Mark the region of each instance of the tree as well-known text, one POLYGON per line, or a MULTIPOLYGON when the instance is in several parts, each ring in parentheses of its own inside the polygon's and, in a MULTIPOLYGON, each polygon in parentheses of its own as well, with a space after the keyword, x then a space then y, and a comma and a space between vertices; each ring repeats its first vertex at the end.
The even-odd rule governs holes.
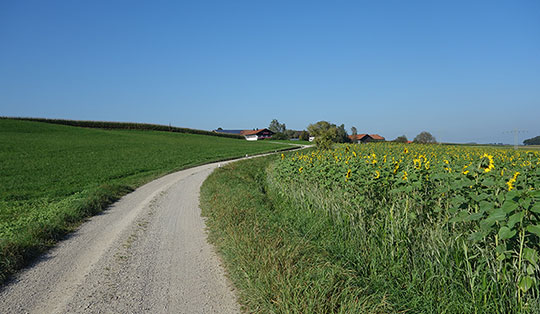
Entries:
POLYGON ((348 142, 349 140, 347 132, 345 130, 344 124, 340 125, 339 127, 334 124, 330 123, 326 121, 320 121, 316 123, 308 125, 308 130, 310 135, 315 137, 315 142, 316 146, 320 149, 330 149, 333 143, 339 143, 348 142))
POLYGON ((352 140, 350 137, 349 140, 353 143, 358 143, 358 141, 356 137, 357 133, 357 128, 353 126, 352 128, 351 126, 351 132, 352 140))
POLYGON ((312 124, 310 124, 307 128, 311 136, 315 136, 316 137, 321 135, 326 131, 332 128, 332 124, 326 121, 319 121, 319 122, 312 124))
POLYGON ((337 142, 340 143, 346 143, 351 142, 351 139, 350 139, 348 134, 345 129, 345 125, 343 124, 342 124, 338 127, 337 128, 337 142))
POLYGON ((540 145, 540 136, 536 136, 536 137, 528 139, 527 139, 523 141, 524 145, 540 145))
POLYGON ((272 138, 270 139, 275 140, 285 140, 289 139, 285 133, 276 133, 270 137, 272 138))
POLYGON ((433 135, 426 131, 424 131, 420 133, 414 138, 413 142, 423 144, 432 144, 437 143, 435 138, 433 135))
POLYGON ((294 138, 298 137, 294 135, 296 135, 296 131, 287 129, 288 130, 285 130, 284 134, 287 140, 288 139, 294 138))
POLYGON ((273 119, 270 124, 268 128, 271 131, 275 133, 285 133, 286 129, 286 125, 284 124, 280 124, 278 120, 277 119, 273 119))
POLYGON ((408 141, 407 137, 404 135, 400 136, 399 136, 395 139, 392 141, 399 143, 407 143, 408 141))
POLYGON ((309 141, 310 134, 306 131, 301 131, 299 138, 301 140, 305 141, 309 141))

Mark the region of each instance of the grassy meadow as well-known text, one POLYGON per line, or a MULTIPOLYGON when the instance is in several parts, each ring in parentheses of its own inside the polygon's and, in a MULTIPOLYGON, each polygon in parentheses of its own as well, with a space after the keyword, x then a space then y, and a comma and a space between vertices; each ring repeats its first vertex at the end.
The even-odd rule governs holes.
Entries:
POLYGON ((210 176, 203 186, 201 197, 204 215, 208 216, 211 237, 225 259, 231 277, 240 291, 240 299, 249 312, 415 313, 540 313, 540 152, 454 146, 376 143, 363 145, 341 145, 334 150, 287 153, 254 161, 242 161, 220 169, 210 176), (236 182, 222 189, 223 182, 236 182))
POLYGON ((313 145, 313 143, 308 141, 302 140, 275 140, 269 139, 266 141, 272 142, 285 143, 289 144, 302 145, 313 145))
POLYGON ((170 172, 214 161, 277 150, 291 147, 263 141, 249 142, 245 140, 194 134, 133 130, 111 130, 91 129, 37 122, 6 119, 0 119, 0 282, 50 246, 77 225, 82 219, 98 212, 127 192, 144 183, 170 172))

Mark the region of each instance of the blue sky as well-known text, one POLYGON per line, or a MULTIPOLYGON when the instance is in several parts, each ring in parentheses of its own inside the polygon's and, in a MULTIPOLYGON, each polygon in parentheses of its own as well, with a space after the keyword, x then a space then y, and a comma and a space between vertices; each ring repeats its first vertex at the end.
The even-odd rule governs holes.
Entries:
POLYGON ((203 129, 266 127, 274 117, 294 129, 305 129, 308 124, 321 120, 358 127, 359 132, 378 133, 389 139, 404 134, 411 139, 421 131, 428 130, 440 140, 450 142, 512 142, 512 135, 503 132, 516 128, 527 131, 521 139, 540 135, 540 1, 220 1, 5 1, 0 1, 0 115, 156 123, 203 129))

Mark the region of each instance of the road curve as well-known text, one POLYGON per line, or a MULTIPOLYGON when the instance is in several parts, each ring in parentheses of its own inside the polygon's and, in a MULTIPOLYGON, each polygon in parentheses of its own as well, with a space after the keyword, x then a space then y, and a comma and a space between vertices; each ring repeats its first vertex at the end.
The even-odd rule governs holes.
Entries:
POLYGON ((241 311, 231 286, 226 278, 218 257, 207 241, 204 221, 200 214, 199 201, 200 185, 219 163, 213 163, 173 173, 146 184, 124 197, 101 214, 91 218, 65 240, 60 243, 31 267, 16 275, 14 279, 0 290, 0 312, 5 313, 234 313, 241 311))

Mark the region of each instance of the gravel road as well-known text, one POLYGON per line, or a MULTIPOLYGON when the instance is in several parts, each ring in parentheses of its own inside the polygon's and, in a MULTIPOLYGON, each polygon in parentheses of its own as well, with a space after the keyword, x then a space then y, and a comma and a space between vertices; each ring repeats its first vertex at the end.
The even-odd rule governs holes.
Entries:
POLYGON ((173 173, 151 182, 124 197, 105 212, 90 219, 32 266, 23 271, 11 282, 0 290, 0 313, 209 313, 235 313, 240 311, 231 286, 226 278, 218 257, 207 241, 204 221, 200 214, 199 201, 199 191, 202 183, 219 163, 215 163, 173 173))

